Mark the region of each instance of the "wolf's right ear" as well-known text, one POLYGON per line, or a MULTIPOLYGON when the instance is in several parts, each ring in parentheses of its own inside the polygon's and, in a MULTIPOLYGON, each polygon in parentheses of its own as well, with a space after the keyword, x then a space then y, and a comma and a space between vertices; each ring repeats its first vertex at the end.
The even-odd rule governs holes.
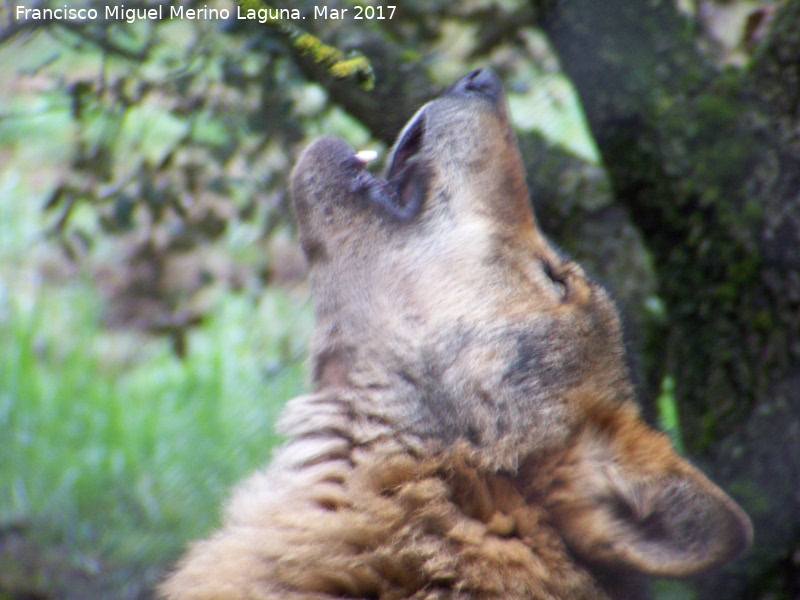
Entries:
POLYGON ((580 434, 557 472, 548 502, 557 525, 572 550, 588 561, 631 569, 655 576, 687 577, 715 568, 732 559, 748 546, 752 537, 752 527, 748 518, 735 502, 688 462, 677 456, 666 438, 635 419, 612 431, 589 428, 580 434))

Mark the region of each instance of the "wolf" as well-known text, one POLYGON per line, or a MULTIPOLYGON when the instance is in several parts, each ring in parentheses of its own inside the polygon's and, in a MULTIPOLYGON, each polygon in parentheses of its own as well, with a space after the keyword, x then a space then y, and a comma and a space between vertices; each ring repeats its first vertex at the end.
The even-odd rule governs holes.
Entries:
POLYGON ((625 358, 618 313, 606 292, 545 239, 532 210, 522 162, 500 79, 492 70, 473 72, 419 110, 400 134, 383 177, 372 176, 362 155, 339 138, 321 138, 305 150, 293 172, 291 186, 301 245, 308 260, 316 323, 311 350, 312 392, 289 402, 279 425, 288 438, 270 465, 239 486, 228 505, 220 531, 192 547, 160 589, 168 600, 332 599, 336 598, 601 600, 646 598, 645 576, 688 577, 723 565, 747 547, 753 534, 749 519, 731 498, 674 450, 666 436, 649 428, 640 415, 625 358))

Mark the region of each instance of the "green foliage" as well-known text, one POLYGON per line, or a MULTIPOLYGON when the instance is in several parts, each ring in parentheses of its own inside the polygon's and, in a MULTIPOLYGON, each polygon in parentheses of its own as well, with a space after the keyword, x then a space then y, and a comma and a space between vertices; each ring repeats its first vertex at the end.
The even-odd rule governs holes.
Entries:
POLYGON ((671 376, 667 375, 663 379, 660 392, 656 401, 656 405, 658 412, 660 428, 669 435, 678 453, 685 454, 685 449, 682 439, 678 407, 675 396, 675 379, 671 376))
MULTIPOLYGON (((132 163, 144 164, 150 178, 169 154, 193 135, 209 148, 225 148, 234 133, 210 108, 189 118, 151 101, 108 116, 90 99, 77 124, 64 90, 54 89, 44 94, 0 94, 0 153, 5 157, 0 174, 0 589, 72 598, 129 597, 131 588, 148 589, 188 542, 208 532, 218 520, 221 504, 233 483, 267 461, 275 443, 274 422, 282 402, 300 392, 305 373, 301 363, 312 317, 304 299, 251 279, 247 293, 211 295, 206 322, 187 334, 185 358, 179 360, 166 342, 127 330, 108 330, 109 296, 97 287, 98 272, 119 264, 133 246, 124 240, 127 231, 141 234, 142 212, 137 201, 124 215, 121 202, 140 199, 124 187, 132 163), (96 204, 83 196, 70 205, 66 194, 52 207, 63 227, 55 239, 67 244, 88 240, 86 259, 66 264, 44 232, 51 230, 39 199, 58 180, 72 186, 73 155, 67 150, 76 138, 87 148, 107 147, 114 159, 89 169, 110 169, 112 178, 95 189, 108 200, 96 204)), ((216 240, 219 251, 246 265, 270 265, 261 240, 265 210, 255 210, 250 218, 230 219, 216 240)), ((245 207, 252 182, 232 182, 229 200, 245 207)), ((59 60, 72 62, 78 73, 93 55, 79 59, 67 52, 59 60)), ((25 61, 47 54, 33 42, 25 61)), ((155 215, 169 199, 164 202, 148 208, 155 215)))
POLYGON ((684 582, 668 580, 658 580, 654 586, 654 597, 658 600, 698 600, 697 592, 684 582))

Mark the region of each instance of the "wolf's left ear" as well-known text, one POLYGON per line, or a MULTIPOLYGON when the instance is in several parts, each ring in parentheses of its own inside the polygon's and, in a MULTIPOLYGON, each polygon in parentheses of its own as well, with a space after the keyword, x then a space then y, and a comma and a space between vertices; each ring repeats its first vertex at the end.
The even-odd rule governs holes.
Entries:
POLYGON ((657 576, 688 577, 715 568, 734 558, 749 545, 752 537, 752 526, 747 516, 736 503, 688 462, 677 456, 666 438, 635 419, 629 421, 614 431, 588 428, 581 433, 557 472, 548 500, 557 526, 573 551, 588 561, 618 566, 657 576))

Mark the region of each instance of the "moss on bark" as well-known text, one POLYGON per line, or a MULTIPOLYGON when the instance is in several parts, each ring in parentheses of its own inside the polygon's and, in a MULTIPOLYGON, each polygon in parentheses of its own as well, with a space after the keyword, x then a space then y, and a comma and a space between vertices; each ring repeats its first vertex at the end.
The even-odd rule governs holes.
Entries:
POLYGON ((795 384, 800 368, 800 154, 797 130, 800 111, 800 1, 791 0, 776 18, 774 32, 750 71, 719 72, 698 52, 691 25, 678 14, 671 2, 566 0, 536 4, 544 26, 565 70, 577 88, 616 194, 642 231, 654 257, 660 289, 669 314, 669 329, 652 337, 649 382, 658 382, 664 374, 674 375, 685 440, 691 454, 702 459, 740 496, 756 521, 755 563, 715 581, 715 597, 752 597, 755 572, 765 572, 795 543, 800 521, 800 502, 795 493, 800 476, 800 451, 789 432, 799 425, 800 395, 795 384), (784 445, 775 448, 765 437, 767 426, 784 445), (769 461, 768 471, 758 464, 769 461))

